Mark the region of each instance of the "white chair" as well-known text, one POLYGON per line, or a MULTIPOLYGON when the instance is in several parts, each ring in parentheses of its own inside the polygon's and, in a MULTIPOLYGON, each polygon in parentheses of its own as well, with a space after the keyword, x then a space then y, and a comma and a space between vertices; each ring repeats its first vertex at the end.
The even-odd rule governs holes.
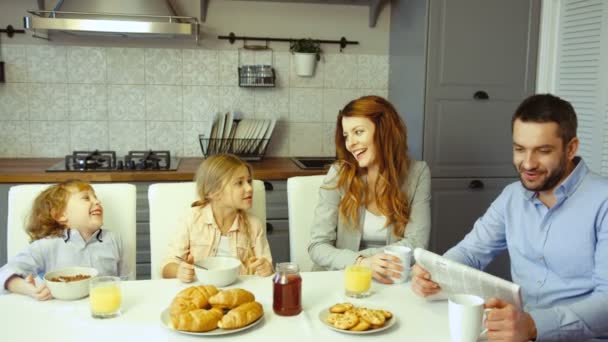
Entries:
MULTIPOLYGON (((104 209, 104 226, 109 230, 120 234, 124 247, 124 254, 127 259, 127 264, 131 273, 129 279, 136 279, 136 188, 133 184, 121 183, 112 183, 110 184, 92 184, 96 194, 104 209)), ((43 190, 51 184, 30 184, 13 186, 9 189, 8 198, 7 252, 8 261, 28 245, 29 238, 25 230, 25 225, 34 200, 43 190)))
MULTIPOLYGON (((161 266, 166 256, 168 246, 172 238, 172 231, 194 201, 198 199, 195 182, 180 182, 178 183, 161 183, 151 184, 148 190, 148 194, 150 218, 150 241, 151 275, 152 279, 161 279, 161 266)), ((266 196, 263 182, 259 180, 253 180, 253 202, 252 207, 248 212, 259 218, 264 228, 266 224, 266 196)))
POLYGON ((313 264, 308 253, 308 245, 310 241, 310 230, 313 223, 314 212, 318 201, 318 192, 325 175, 320 175, 316 176, 308 176, 292 177, 287 180, 288 214, 289 218, 289 232, 290 260, 299 265, 301 271, 311 271, 313 264))

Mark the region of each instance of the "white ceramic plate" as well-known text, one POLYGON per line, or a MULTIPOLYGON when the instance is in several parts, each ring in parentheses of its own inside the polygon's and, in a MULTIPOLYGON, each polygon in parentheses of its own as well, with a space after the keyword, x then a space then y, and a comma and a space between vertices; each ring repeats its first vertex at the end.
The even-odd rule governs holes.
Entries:
POLYGON ((329 308, 331 307, 327 307, 319 312, 319 319, 321 320, 322 324, 331 329, 343 333, 356 335, 367 334, 371 334, 380 332, 388 329, 397 323, 397 319, 395 315, 382 326, 382 327, 370 330, 361 331, 357 331, 345 330, 339 329, 330 324, 326 320, 330 313, 329 308))
POLYGON ((249 329, 260 324, 263 321, 264 315, 254 322, 246 326, 241 328, 228 330, 224 329, 218 328, 214 330, 206 332, 193 332, 177 330, 171 327, 171 320, 170 318, 169 307, 161 312, 161 316, 160 317, 162 325, 168 329, 179 333, 198 336, 211 336, 232 334, 238 332, 249 329))

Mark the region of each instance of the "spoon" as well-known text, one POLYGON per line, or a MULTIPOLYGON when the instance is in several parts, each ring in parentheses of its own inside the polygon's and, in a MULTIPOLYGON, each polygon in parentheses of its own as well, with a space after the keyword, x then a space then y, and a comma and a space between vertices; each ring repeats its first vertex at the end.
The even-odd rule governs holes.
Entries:
MULTIPOLYGON (((201 269, 208 270, 207 268, 202 266, 195 263, 193 263, 193 267, 194 266, 201 269)), ((179 256, 174 256, 178 259, 184 262, 188 263, 185 259, 179 256)))

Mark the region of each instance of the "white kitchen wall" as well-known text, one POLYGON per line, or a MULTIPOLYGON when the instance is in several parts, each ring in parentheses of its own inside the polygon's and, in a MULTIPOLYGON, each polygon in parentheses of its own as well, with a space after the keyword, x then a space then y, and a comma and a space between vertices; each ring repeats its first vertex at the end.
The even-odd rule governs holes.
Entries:
POLYGON ((333 53, 325 53, 313 78, 296 77, 292 65, 292 55, 287 51, 257 52, 232 50, 139 48, 4 44, 2 48, 2 57, 5 62, 7 83, 0 85, 0 157, 62 157, 73 150, 92 149, 111 149, 122 155, 129 150, 146 149, 168 149, 178 156, 202 156, 197 137, 209 125, 214 113, 235 110, 250 118, 275 118, 279 120, 267 152, 268 156, 310 156, 334 154, 333 137, 337 112, 350 100, 363 95, 374 94, 387 97, 388 91, 388 55, 369 54, 333 53), (273 63, 277 73, 277 87, 270 89, 238 88, 237 71, 239 52, 241 64, 273 63))

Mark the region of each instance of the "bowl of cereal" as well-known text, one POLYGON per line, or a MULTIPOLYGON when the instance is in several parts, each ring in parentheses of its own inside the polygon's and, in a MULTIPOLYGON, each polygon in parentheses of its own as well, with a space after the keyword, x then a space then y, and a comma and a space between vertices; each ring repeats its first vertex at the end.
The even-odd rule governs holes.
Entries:
POLYGON ((88 267, 69 267, 61 269, 55 270, 49 272, 44 275, 44 279, 53 297, 62 300, 74 300, 86 297, 89 293, 89 287, 90 279, 97 276, 98 272, 96 269, 88 267))

